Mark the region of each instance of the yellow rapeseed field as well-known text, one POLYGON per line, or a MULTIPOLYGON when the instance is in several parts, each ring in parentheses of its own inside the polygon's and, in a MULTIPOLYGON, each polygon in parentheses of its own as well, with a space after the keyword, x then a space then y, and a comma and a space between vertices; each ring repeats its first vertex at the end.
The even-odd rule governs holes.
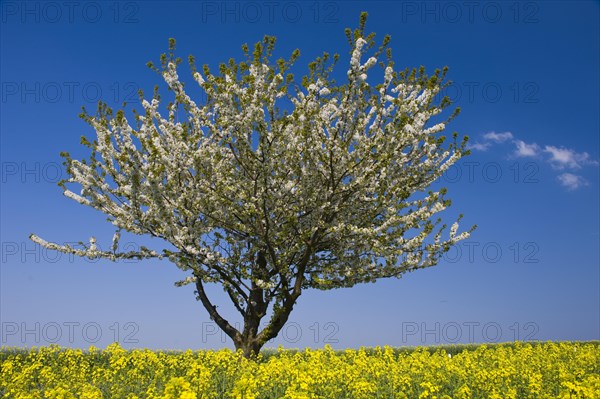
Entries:
POLYGON ((445 348, 419 348, 408 350, 391 347, 338 351, 327 346, 323 349, 296 351, 282 349, 260 355, 256 361, 246 359, 231 350, 171 352, 144 350, 125 350, 115 343, 102 350, 92 347, 87 351, 61 348, 57 346, 35 348, 29 351, 4 347, 0 352, 0 397, 19 399, 115 398, 140 399, 194 399, 198 398, 273 399, 345 398, 358 399, 385 398, 422 398, 455 399, 480 398, 503 399, 554 398, 600 398, 600 346, 597 342, 517 343, 486 345, 452 350, 445 348))

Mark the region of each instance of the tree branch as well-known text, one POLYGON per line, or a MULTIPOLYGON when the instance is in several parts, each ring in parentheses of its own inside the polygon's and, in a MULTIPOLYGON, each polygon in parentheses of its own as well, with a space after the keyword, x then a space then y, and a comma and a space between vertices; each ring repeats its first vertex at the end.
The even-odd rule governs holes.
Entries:
POLYGON ((199 299, 208 312, 212 320, 236 343, 240 342, 242 338, 240 333, 237 329, 230 325, 230 323, 222 317, 216 309, 216 306, 213 305, 207 296, 200 276, 196 276, 196 285, 198 297, 197 299, 199 299))

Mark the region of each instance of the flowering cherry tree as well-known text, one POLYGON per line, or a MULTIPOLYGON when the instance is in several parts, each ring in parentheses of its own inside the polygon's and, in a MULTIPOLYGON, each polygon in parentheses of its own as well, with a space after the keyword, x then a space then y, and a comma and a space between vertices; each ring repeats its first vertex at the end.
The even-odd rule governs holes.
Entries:
POLYGON ((117 229, 110 251, 100 251, 94 238, 80 247, 50 243, 32 234, 30 239, 47 248, 84 257, 114 260, 128 258, 167 258, 190 275, 175 285, 195 284, 198 299, 216 323, 248 357, 254 355, 282 329, 304 288, 330 289, 399 276, 406 272, 435 265, 443 253, 473 229, 458 234, 458 220, 452 224, 447 235, 438 214, 450 205, 445 189, 426 191, 451 165, 467 154, 466 137, 458 141, 456 132, 448 145, 441 134, 458 109, 443 121, 437 116, 450 102, 438 94, 445 84, 446 68, 427 77, 423 69, 394 71, 388 35, 376 49, 373 34, 364 34, 366 16, 363 12, 358 30, 345 30, 352 50, 345 84, 337 84, 331 74, 340 57, 324 54, 309 65, 309 73, 297 84, 289 70, 300 54, 296 49, 288 60, 270 61, 276 38, 266 37, 251 50, 243 45, 246 61, 221 64, 217 75, 206 66, 197 72, 193 56, 189 60, 194 78, 206 95, 205 104, 196 104, 186 92, 176 72, 181 60, 174 57, 174 39, 167 54, 161 55, 161 66, 148 65, 160 73, 175 96, 164 117, 159 111, 161 101, 156 89, 150 102, 142 98, 143 111, 132 124, 122 109, 115 113, 101 102, 96 115, 81 114, 98 134, 95 141, 81 140, 91 151, 90 160, 75 160, 64 152, 69 179, 61 184, 67 197, 103 212, 117 229), (242 331, 225 319, 207 295, 206 285, 219 282, 244 320, 242 331), (158 251, 143 247, 133 252, 119 252, 120 230, 163 239, 168 248, 158 251), (368 75, 379 64, 381 83, 373 85, 368 75), (79 195, 66 187, 75 182, 81 189, 79 195))

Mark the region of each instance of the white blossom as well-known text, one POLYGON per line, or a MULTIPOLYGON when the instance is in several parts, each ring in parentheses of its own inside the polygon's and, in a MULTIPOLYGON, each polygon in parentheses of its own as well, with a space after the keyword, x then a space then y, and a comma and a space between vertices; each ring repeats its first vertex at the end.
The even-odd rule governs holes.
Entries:
POLYGON ((459 222, 454 222, 451 227, 450 232, 450 237, 455 237, 459 226, 458 223, 459 222))
POLYGON ((76 194, 69 190, 65 190, 63 193, 66 197, 70 198, 84 205, 91 205, 91 201, 81 196, 76 194))
POLYGON ((360 64, 360 58, 362 53, 362 49, 363 47, 367 42, 361 37, 357 39, 354 51, 353 50, 351 61, 351 66, 354 67, 358 67, 360 64))
POLYGON ((120 239, 120 233, 118 230, 113 236, 112 242, 111 249, 113 252, 116 252, 118 247, 118 243, 120 239))
POLYGON ((198 84, 201 85, 204 83, 205 83, 205 81, 201 74, 199 72, 195 72, 194 75, 194 77, 198 84))
POLYGON ((375 65, 377 61, 377 58, 373 57, 370 57, 364 65, 364 68, 367 69, 368 69, 375 65))

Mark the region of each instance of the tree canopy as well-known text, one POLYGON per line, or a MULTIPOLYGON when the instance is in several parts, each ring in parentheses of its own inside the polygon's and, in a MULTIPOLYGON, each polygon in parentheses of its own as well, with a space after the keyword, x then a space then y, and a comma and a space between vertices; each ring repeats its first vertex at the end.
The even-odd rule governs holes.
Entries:
POLYGON ((77 160, 63 152, 69 178, 61 183, 66 197, 103 212, 117 229, 110 252, 98 249, 94 238, 80 248, 48 242, 32 234, 31 239, 45 247, 77 255, 114 260, 124 258, 167 258, 190 275, 176 285, 195 284, 199 299, 216 322, 247 355, 255 353, 282 328, 304 288, 328 289, 344 287, 388 277, 400 277, 403 273, 437 264, 442 254, 472 231, 458 232, 458 220, 452 224, 447 235, 438 214, 451 205, 445 189, 431 190, 430 186, 451 166, 467 153, 466 140, 453 133, 450 141, 442 133, 458 109, 443 120, 438 116, 451 102, 440 94, 445 85, 446 68, 428 76, 423 68, 395 72, 387 35, 377 48, 373 34, 364 34, 366 14, 362 13, 359 28, 345 31, 351 48, 346 82, 337 84, 333 71, 341 57, 324 53, 309 65, 309 72, 298 83, 290 72, 300 53, 297 49, 289 58, 271 61, 276 38, 267 36, 251 49, 244 44, 245 60, 223 63, 216 74, 206 65, 199 72, 191 55, 188 60, 196 82, 206 94, 206 101, 199 105, 188 95, 178 75, 179 58, 174 57, 175 41, 171 39, 169 52, 161 56, 160 65, 148 65, 161 74, 175 98, 165 107, 157 89, 149 101, 140 93, 143 111, 128 119, 123 108, 115 112, 102 102, 94 116, 84 111, 81 116, 97 132, 96 140, 81 139, 91 151, 89 160, 77 160), (241 332, 224 319, 205 292, 206 283, 220 283, 245 322, 241 332), (161 238, 169 247, 159 251, 143 247, 133 252, 119 252, 120 231, 161 238), (379 65, 383 81, 375 85, 369 75, 379 65), (259 324, 268 315, 268 325, 261 330, 259 324), (80 193, 70 190, 71 183, 80 186, 80 193))

